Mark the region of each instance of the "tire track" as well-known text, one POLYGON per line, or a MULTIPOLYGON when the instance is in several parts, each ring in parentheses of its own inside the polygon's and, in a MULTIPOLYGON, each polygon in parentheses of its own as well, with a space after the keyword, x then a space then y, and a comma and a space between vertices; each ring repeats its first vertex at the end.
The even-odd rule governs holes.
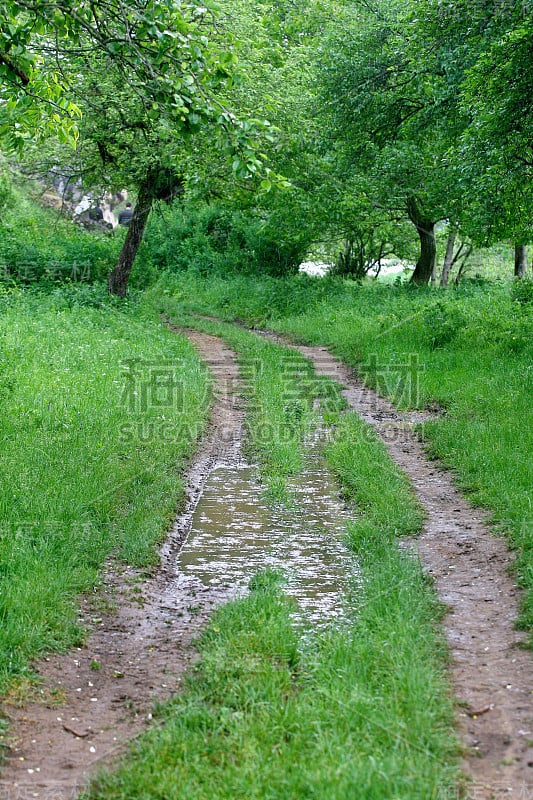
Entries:
POLYGON ((115 760, 124 750, 127 743, 144 731, 151 722, 153 703, 167 699, 180 690, 183 676, 197 656, 193 643, 220 597, 208 587, 193 597, 177 585, 175 567, 176 556, 188 532, 192 516, 210 470, 221 458, 227 463, 236 463, 240 456, 243 416, 236 393, 239 373, 235 357, 220 339, 191 331, 185 332, 214 377, 214 397, 209 428, 189 469, 184 511, 178 517, 161 550, 161 567, 153 578, 146 582, 144 574, 127 567, 116 567, 106 575, 103 592, 98 597, 99 609, 91 598, 82 598, 81 617, 91 631, 86 645, 63 655, 51 655, 34 666, 41 681, 36 702, 24 702, 20 707, 4 704, 3 711, 10 721, 9 748, 0 773, 0 798, 8 800, 65 800, 75 797, 98 768, 115 760))
MULTIPOLYGON (((527 636, 515 629, 520 592, 510 573, 512 559, 504 540, 493 535, 479 510, 473 509, 454 486, 452 475, 426 457, 412 424, 424 420, 420 412, 401 413, 388 401, 366 387, 350 370, 323 347, 290 345, 312 361, 318 373, 339 382, 349 406, 378 432, 392 458, 408 476, 426 514, 425 528, 411 546, 416 548, 425 571, 433 577, 439 596, 448 609, 444 624, 451 655, 450 673, 458 702, 457 723, 465 746, 464 768, 471 780, 470 797, 474 800, 492 800, 503 797, 533 800, 533 656, 524 646, 527 636)), ((273 339, 288 346, 287 341, 273 334, 273 339)))

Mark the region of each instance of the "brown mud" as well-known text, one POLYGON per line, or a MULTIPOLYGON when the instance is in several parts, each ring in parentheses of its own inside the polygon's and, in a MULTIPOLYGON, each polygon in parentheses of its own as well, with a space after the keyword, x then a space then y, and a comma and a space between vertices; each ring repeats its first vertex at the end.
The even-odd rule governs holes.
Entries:
MULTIPOLYGON (((297 350, 313 362, 318 373, 341 382, 348 405, 378 432, 392 458, 408 476, 426 515, 424 530, 411 546, 418 552, 423 568, 434 580, 440 598, 447 608, 444 625, 451 656, 450 673, 458 705, 458 727, 465 746, 464 772, 473 779, 467 793, 471 800, 491 800, 502 797, 533 800, 533 654, 524 647, 527 636, 515 629, 520 593, 510 571, 512 559, 504 540, 492 534, 481 511, 473 508, 454 486, 452 475, 426 456, 413 425, 425 420, 421 412, 401 413, 389 402, 364 385, 349 369, 322 347, 297 346, 297 350)), ((286 346, 288 341, 275 335, 268 336, 286 346)))
POLYGON ((64 655, 52 656, 34 666, 42 682, 37 702, 24 702, 22 706, 5 705, 3 710, 10 720, 10 748, 0 772, 0 797, 4 800, 65 800, 76 796, 91 774, 120 755, 125 744, 147 727, 155 701, 168 699, 179 690, 184 673, 196 657, 194 641, 219 598, 208 586, 188 592, 177 584, 174 564, 207 476, 220 457, 229 462, 237 457, 243 419, 235 393, 238 377, 238 369, 232 352, 217 338, 190 331, 189 336, 205 363, 213 369, 215 398, 209 429, 189 473, 185 510, 179 517, 161 551, 161 570, 149 580, 131 569, 117 569, 107 576, 103 590, 94 598, 84 598, 80 614, 90 631, 86 645, 64 655))

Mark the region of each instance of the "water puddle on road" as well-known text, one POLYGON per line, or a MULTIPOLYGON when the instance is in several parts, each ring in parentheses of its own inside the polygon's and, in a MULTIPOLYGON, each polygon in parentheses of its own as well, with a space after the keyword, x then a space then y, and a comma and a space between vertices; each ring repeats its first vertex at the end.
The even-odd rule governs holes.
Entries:
POLYGON ((206 592, 215 593, 220 602, 244 595, 250 579, 259 569, 272 568, 283 572, 287 581, 285 592, 294 598, 306 619, 315 627, 329 625, 333 619, 342 620, 347 591, 357 580, 357 561, 344 542, 347 521, 354 516, 345 507, 339 495, 339 491, 322 458, 313 447, 308 456, 308 462, 303 472, 291 485, 294 496, 294 507, 271 507, 264 501, 256 469, 246 464, 219 464, 212 470, 193 515, 191 529, 178 557, 178 586, 190 594, 206 592))

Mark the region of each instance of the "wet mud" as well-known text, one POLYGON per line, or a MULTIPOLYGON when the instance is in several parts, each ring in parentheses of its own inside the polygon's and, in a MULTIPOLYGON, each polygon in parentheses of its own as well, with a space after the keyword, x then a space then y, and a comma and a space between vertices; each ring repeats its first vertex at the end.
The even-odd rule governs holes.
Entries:
POLYGON ((294 507, 271 507, 262 498, 262 488, 257 479, 257 470, 245 464, 230 468, 223 464, 216 467, 210 475, 192 521, 191 531, 178 557, 178 585, 190 590, 209 586, 223 601, 244 595, 250 579, 259 569, 270 568, 283 573, 286 581, 285 592, 295 600, 294 614, 304 625, 312 623, 314 628, 327 626, 344 617, 343 598, 357 578, 357 565, 353 556, 344 543, 345 525, 350 516, 340 500, 338 488, 319 461, 319 466, 308 466, 293 487, 294 507))
POLYGON ((214 400, 209 428, 189 472, 185 504, 160 551, 161 568, 153 579, 126 568, 108 573, 104 591, 82 601, 82 618, 92 632, 85 646, 63 656, 53 656, 35 666, 43 683, 36 702, 3 707, 10 719, 10 749, 0 774, 0 797, 9 800, 64 800, 75 797, 98 768, 118 758, 126 743, 152 724, 153 701, 168 699, 179 690, 184 673, 197 657, 193 643, 216 605, 244 594, 251 577, 260 568, 271 567, 285 572, 288 594, 293 596, 295 623, 315 628, 342 619, 344 590, 357 583, 357 564, 343 541, 348 514, 315 441, 309 441, 304 470, 291 486, 293 503, 290 507, 272 507, 264 501, 256 470, 242 455, 244 417, 240 396, 242 388, 234 355, 217 337, 184 331, 213 375, 214 400))

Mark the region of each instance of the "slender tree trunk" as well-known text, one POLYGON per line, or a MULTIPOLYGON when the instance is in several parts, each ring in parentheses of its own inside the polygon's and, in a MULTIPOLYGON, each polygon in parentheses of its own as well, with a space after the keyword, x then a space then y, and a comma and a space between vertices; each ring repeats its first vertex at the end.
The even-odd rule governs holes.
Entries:
POLYGON ((110 273, 108 279, 109 293, 122 297, 126 296, 128 282, 139 246, 142 240, 145 227, 154 199, 153 176, 148 175, 142 183, 140 187, 137 202, 116 266, 110 273))
MULTIPOLYGON (((473 249, 473 245, 469 244, 462 256, 461 262, 454 282, 458 286, 461 280, 468 260, 471 254, 473 249)), ((458 261, 460 255, 463 250, 464 243, 463 242, 452 262, 452 265, 458 261)))
POLYGON ((419 209, 415 198, 410 198, 407 205, 409 217, 415 226, 420 240, 420 254, 411 281, 416 284, 423 285, 427 285, 431 279, 434 272, 436 260, 436 251, 435 222, 429 220, 423 217, 419 209))
POLYGON ((444 288, 448 286, 450 272, 453 264, 453 259, 454 249, 457 233, 455 230, 451 229, 448 235, 446 250, 443 266, 440 282, 440 286, 444 288))
POLYGON ((515 244, 514 274, 516 278, 521 278, 525 277, 527 270, 527 246, 522 244, 515 244))
POLYGON ((430 282, 432 287, 436 287, 438 280, 438 270, 436 258, 435 260, 430 282))

